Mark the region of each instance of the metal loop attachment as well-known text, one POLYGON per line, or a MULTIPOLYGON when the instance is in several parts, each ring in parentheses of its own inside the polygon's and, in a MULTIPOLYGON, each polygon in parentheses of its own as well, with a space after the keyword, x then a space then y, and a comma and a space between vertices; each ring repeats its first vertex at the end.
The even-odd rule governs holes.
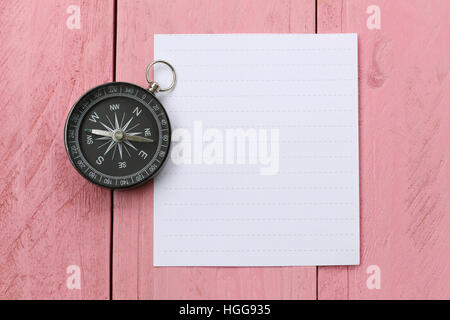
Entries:
POLYGON ((163 60, 157 60, 153 62, 147 67, 146 74, 146 79, 150 86, 148 90, 152 93, 163 92, 169 91, 170 90, 175 86, 176 82, 176 73, 174 67, 169 63, 163 60), (153 66, 158 63, 164 64, 166 65, 171 69, 172 73, 172 81, 169 87, 162 89, 157 82, 151 79, 150 75, 150 71, 153 66))

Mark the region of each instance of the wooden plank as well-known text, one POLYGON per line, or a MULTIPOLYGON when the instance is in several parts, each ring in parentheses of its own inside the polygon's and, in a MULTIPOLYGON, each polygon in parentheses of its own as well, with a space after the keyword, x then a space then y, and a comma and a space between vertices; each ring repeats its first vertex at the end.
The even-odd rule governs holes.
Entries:
POLYGON ((385 0, 343 1, 321 0, 318 13, 318 32, 355 32, 359 33, 360 110, 361 265, 356 267, 332 268, 318 268, 319 298, 339 298, 362 299, 370 298, 397 299, 409 299, 450 298, 450 259, 448 255, 450 247, 450 234, 447 229, 450 224, 450 176, 448 139, 450 135, 449 91, 450 45, 448 31, 450 27, 450 2, 443 0, 424 1, 414 0, 389 1, 385 0), (372 19, 378 8, 381 10, 380 30, 376 28, 376 20, 372 19), (378 290, 375 285, 374 274, 378 267, 381 281, 378 290))
MULTIPOLYGON (((315 267, 251 268, 171 267, 153 268, 153 185, 149 184, 132 192, 122 191, 114 193, 113 286, 113 299, 170 299, 183 298, 196 299, 225 298, 236 299, 247 298, 314 299, 316 294, 315 267)), ((151 62, 153 54, 153 33, 263 33, 314 32, 314 2, 309 0, 264 0, 225 0, 217 1, 199 0, 193 1, 179 0, 170 2, 162 0, 132 2, 119 0, 118 5, 117 80, 128 81, 145 86, 145 68, 151 62)))
POLYGON ((113 26, 113 1, 74 1, 65 0, 54 2, 20 1, 1 1, 0 6, 0 84, 0 102, 3 124, 0 128, 0 156, 2 160, 0 206, 0 299, 109 299, 109 270, 111 199, 110 191, 98 188, 84 180, 70 164, 64 146, 64 127, 67 114, 73 104, 84 91, 97 84, 112 80, 113 26), (80 266, 81 290, 67 288, 66 281, 69 276, 65 271, 69 265, 80 266), (66 20, 75 13, 69 5, 78 5, 81 10, 80 30, 75 20, 66 20))

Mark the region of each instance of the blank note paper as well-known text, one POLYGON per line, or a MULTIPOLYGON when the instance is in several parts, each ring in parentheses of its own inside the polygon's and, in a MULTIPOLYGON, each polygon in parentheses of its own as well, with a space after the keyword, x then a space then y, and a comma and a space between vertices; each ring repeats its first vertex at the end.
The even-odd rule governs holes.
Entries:
MULTIPOLYGON (((357 40, 356 34, 317 35, 287 34, 231 34, 226 35, 155 35, 155 58, 170 61, 177 71, 178 81, 175 91, 158 95, 168 111, 173 132, 170 158, 167 165, 155 181, 154 202, 154 266, 286 266, 309 265, 359 265, 359 214, 357 40)), ((162 68, 154 70, 156 79, 164 83, 171 74, 162 68)))

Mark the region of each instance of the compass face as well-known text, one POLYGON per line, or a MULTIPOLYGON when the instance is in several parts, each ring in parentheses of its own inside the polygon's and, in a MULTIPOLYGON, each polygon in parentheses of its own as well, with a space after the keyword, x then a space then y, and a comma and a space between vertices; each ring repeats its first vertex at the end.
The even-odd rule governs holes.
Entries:
POLYGON ((66 149, 70 159, 75 168, 88 180, 99 185, 110 188, 127 188, 135 186, 153 178, 162 166, 167 158, 170 142, 170 124, 166 113, 160 102, 149 92, 142 88, 132 84, 119 82, 105 84, 95 88, 84 94, 71 110, 66 123, 65 132, 65 139, 66 149))

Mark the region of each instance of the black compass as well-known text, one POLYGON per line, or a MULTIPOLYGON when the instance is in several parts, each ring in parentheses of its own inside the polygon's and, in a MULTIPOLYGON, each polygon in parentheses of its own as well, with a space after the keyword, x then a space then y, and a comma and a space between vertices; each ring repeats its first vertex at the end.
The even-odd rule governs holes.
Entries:
POLYGON ((67 119, 65 129, 65 144, 68 155, 72 163, 82 176, 94 183, 101 186, 111 188, 129 188, 145 182, 154 177, 162 167, 168 155, 170 145, 171 131, 169 120, 165 109, 154 95, 158 88, 156 83, 151 82, 151 89, 147 90, 133 84, 122 82, 114 82, 104 84, 90 90, 79 99, 72 108, 67 119))

